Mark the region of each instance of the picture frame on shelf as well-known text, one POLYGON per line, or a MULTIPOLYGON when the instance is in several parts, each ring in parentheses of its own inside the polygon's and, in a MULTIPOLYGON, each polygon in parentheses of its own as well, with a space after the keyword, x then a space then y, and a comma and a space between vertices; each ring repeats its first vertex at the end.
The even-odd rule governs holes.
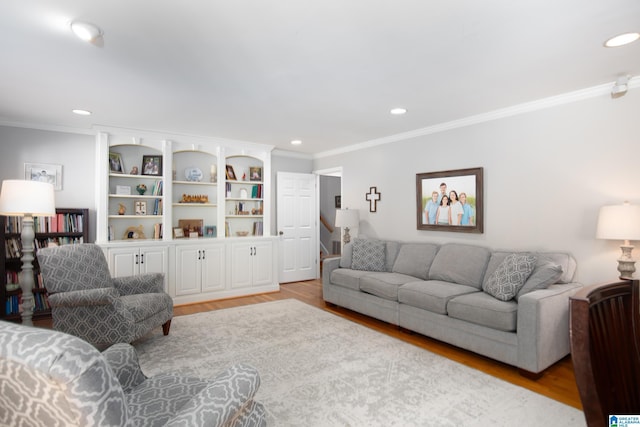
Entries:
POLYGON ((226 165, 226 179, 229 180, 237 180, 234 170, 232 165, 226 165))
POLYGON ((203 219, 180 219, 178 222, 179 227, 183 230, 183 235, 191 237, 191 233, 196 232, 201 238, 203 235, 203 219))
POLYGON ((182 228, 180 227, 176 227, 174 228, 173 229, 173 237, 176 239, 180 238, 184 238, 184 232, 182 228))
POLYGON ((115 173, 124 174, 124 169, 125 171, 124 165, 121 154, 116 152, 109 152, 109 163, 110 173, 115 173))
POLYGON ((145 201, 136 201, 135 204, 135 210, 134 208, 135 215, 146 215, 147 213, 147 202, 145 201))
POLYGON ((25 180, 44 182, 52 184, 57 192, 58 191, 62 190, 62 165, 38 163, 25 163, 24 166, 25 180))
POLYGON ((416 202, 417 230, 447 231, 473 233, 483 233, 483 168, 473 168, 416 174, 416 202), (446 205, 447 210, 456 215, 450 220, 444 215, 438 220, 438 211, 442 204, 443 197, 457 199, 458 205, 446 205))
POLYGON ((249 168, 250 176, 250 181, 262 181, 262 167, 251 167, 249 168))
POLYGON ((142 162, 142 175, 158 176, 162 175, 162 155, 143 155, 142 162))
POLYGON ((215 238, 217 234, 217 227, 214 225, 206 225, 204 228, 204 237, 211 238, 215 238))

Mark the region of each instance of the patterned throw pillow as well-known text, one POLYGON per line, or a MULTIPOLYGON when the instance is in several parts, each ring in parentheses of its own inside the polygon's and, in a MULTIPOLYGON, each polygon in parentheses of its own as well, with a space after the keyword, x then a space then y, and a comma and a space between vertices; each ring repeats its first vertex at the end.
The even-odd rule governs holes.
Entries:
POLYGON ((507 256, 501 264, 496 269, 489 279, 483 286, 483 290, 494 297, 503 301, 509 301, 516 295, 532 272, 536 264, 537 258, 530 254, 516 254, 514 253, 507 256))
POLYGON ((385 260, 385 244, 383 241, 363 239, 355 239, 354 241, 352 255, 352 263, 351 268, 355 270, 376 271, 386 271, 385 260))

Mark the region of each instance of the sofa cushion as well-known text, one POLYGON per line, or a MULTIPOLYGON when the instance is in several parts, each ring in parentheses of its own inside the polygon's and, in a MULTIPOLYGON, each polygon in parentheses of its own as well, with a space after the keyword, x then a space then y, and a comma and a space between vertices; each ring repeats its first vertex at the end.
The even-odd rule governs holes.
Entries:
POLYGON ((385 256, 385 242, 377 240, 361 239, 355 239, 353 247, 352 260, 351 268, 355 270, 376 271, 386 271, 385 256))
POLYGON ((503 301, 508 301, 514 298, 534 269, 537 259, 536 257, 528 253, 523 253, 519 254, 513 253, 506 257, 491 275, 487 281, 483 284, 482 289, 490 295, 503 301))
POLYGON ((404 274, 425 280, 427 280, 430 267, 438 250, 438 245, 434 244, 416 244, 406 243, 401 246, 399 252, 392 269, 392 272, 404 274))
POLYGON ((440 314, 447 314, 447 305, 450 300, 455 297, 463 294, 478 292, 478 290, 474 287, 447 282, 432 280, 426 281, 416 281, 410 282, 400 287, 398 291, 398 302, 440 314))
POLYGON ((392 272, 394 264, 398 255, 401 246, 399 242, 391 241, 386 241, 385 244, 386 255, 385 256, 385 268, 387 272, 392 272))
POLYGON ((543 264, 537 264, 530 277, 525 282, 523 287, 519 290, 515 297, 516 301, 523 295, 539 289, 545 289, 559 280, 563 273, 562 267, 551 262, 543 262, 543 264))
POLYGON ((460 244, 446 244, 441 246, 437 253, 429 271, 429 279, 450 282, 462 285, 472 286, 477 289, 481 289, 483 279, 489 258, 491 254, 487 248, 476 246, 460 244))
POLYGON ((538 259, 538 265, 547 262, 560 266, 562 269, 562 274, 556 283, 571 283, 574 277, 577 267, 576 261, 569 253, 555 252, 538 252, 536 255, 538 259))
POLYGON ((398 288, 408 282, 415 281, 415 277, 403 274, 397 273, 379 272, 381 273, 372 272, 361 277, 359 282, 361 291, 378 296, 385 299, 397 301, 398 297, 398 288))
POLYGON ((349 242, 343 246, 342 251, 340 262, 340 267, 343 268, 351 268, 352 262, 352 260, 353 242, 349 242))
POLYGON ((476 292, 455 297, 449 301, 447 308, 449 317, 458 319, 500 330, 510 332, 515 331, 517 327, 517 312, 518 304, 514 301, 501 301, 483 292, 476 292))
POLYGON ((359 282, 360 278, 364 276, 370 272, 359 270, 354 270, 347 268, 338 268, 331 272, 330 280, 332 284, 354 290, 359 292, 359 282))

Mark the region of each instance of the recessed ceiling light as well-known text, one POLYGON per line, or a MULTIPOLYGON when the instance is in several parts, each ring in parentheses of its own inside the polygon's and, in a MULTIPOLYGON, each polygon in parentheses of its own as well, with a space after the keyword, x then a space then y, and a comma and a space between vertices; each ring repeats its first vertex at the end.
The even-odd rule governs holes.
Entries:
POLYGON ((81 115, 88 116, 92 114, 91 112, 87 110, 77 109, 73 109, 72 112, 76 114, 81 115))
POLYGON ((393 115, 402 115, 406 113, 407 111, 407 109, 399 107, 400 108, 394 108, 390 110, 390 113, 393 115))
POLYGON ((102 35, 102 30, 93 24, 85 22, 79 21, 75 21, 70 24, 71 29, 76 36, 85 41, 89 42, 93 41, 102 35))
POLYGON ((301 145, 302 143, 302 141, 300 140, 292 140, 291 143, 293 145, 301 145))
POLYGON ((604 42, 604 47, 617 47, 629 44, 639 39, 640 39, 640 33, 636 32, 627 33, 618 35, 611 38, 604 42))

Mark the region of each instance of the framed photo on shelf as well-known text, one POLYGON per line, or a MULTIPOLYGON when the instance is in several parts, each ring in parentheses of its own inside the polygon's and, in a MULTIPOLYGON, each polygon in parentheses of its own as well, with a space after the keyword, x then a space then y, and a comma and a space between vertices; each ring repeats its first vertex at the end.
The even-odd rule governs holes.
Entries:
POLYGON ((177 228, 173 228, 173 237, 176 238, 184 238, 184 232, 182 228, 180 227, 175 227, 177 228))
POLYGON ((229 180, 237 180, 234 170, 232 165, 226 165, 226 179, 229 180))
POLYGON ((191 233, 197 233, 198 236, 203 237, 203 219, 180 219, 178 222, 179 227, 183 230, 183 235, 191 237, 191 233))
POLYGON ((214 225, 206 225, 204 228, 204 237, 211 238, 212 238, 216 237, 217 231, 217 227, 214 225))
POLYGON ((113 152, 109 152, 109 162, 110 172, 113 173, 124 173, 124 166, 121 155, 120 153, 113 152))
POLYGON ((483 168, 464 169, 416 174, 416 198, 417 230, 446 231, 476 233, 483 233, 483 168))
POLYGON ((143 155, 142 164, 142 175, 161 176, 162 174, 162 156, 158 155, 143 155))
POLYGON ((250 174, 250 181, 262 181, 262 168, 260 167, 251 167, 249 168, 250 174))
POLYGON ((37 163, 25 163, 25 180, 44 182, 52 184, 57 191, 62 190, 62 165, 37 163))
POLYGON ((147 213, 147 205, 146 201, 136 201, 135 204, 135 214, 138 215, 146 215, 147 213))

